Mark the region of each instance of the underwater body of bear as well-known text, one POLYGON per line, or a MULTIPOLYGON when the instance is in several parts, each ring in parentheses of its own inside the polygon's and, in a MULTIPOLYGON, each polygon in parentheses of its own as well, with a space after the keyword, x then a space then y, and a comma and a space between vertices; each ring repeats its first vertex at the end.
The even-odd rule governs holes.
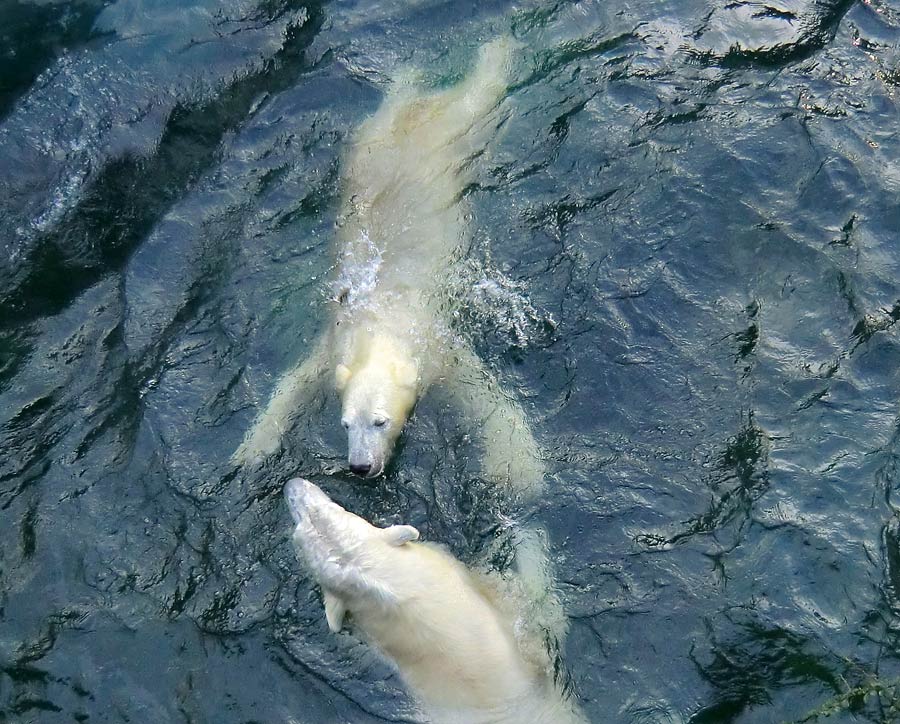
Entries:
POLYGON ((393 662, 431 721, 442 724, 579 724, 585 719, 554 681, 553 662, 542 640, 536 640, 516 603, 525 603, 523 593, 532 587, 524 582, 517 587, 497 576, 474 574, 438 545, 417 542, 418 530, 405 524, 379 529, 332 501, 320 488, 300 477, 285 484, 285 497, 295 524, 293 540, 298 555, 322 588, 327 622, 331 631, 339 631, 348 612, 356 628, 393 662))
POLYGON ((378 111, 360 126, 343 168, 343 209, 337 228, 338 264, 333 318, 307 358, 281 378, 265 410, 260 414, 231 459, 241 465, 257 463, 280 448, 282 434, 315 393, 318 384, 331 373, 342 400, 342 423, 348 434, 350 470, 367 478, 383 473, 395 443, 418 398, 439 379, 483 446, 482 470, 487 478, 514 484, 519 492, 535 494, 543 484, 544 468, 538 447, 520 404, 505 394, 479 358, 449 327, 456 303, 445 287, 468 241, 466 188, 472 181, 472 166, 498 122, 490 117, 506 91, 512 42, 503 38, 482 47, 475 68, 463 82, 441 91, 424 91, 409 77, 396 80, 378 111))

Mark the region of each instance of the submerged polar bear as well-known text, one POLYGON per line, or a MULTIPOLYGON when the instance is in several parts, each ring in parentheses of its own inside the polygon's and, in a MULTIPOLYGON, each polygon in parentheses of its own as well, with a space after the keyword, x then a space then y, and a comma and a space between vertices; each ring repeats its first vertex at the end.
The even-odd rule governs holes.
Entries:
MULTIPOLYGON (((285 497, 296 526, 292 537, 296 550, 322 588, 328 627, 335 632, 341 630, 345 613, 351 614, 354 626, 395 663, 400 674, 433 722, 444 724, 577 724, 585 720, 554 682, 550 657, 543 643, 522 634, 529 627, 511 601, 524 599, 523 591, 547 593, 546 575, 542 563, 530 574, 537 579, 520 586, 517 595, 511 585, 504 588, 499 580, 473 574, 441 547, 418 542, 418 530, 403 524, 379 529, 333 502, 319 487, 298 477, 285 485, 285 497)), ((565 625, 562 618, 551 624, 550 636, 561 636, 565 625)))
POLYGON ((350 469, 357 474, 371 478, 383 473, 396 441, 418 398, 437 380, 447 385, 464 418, 480 436, 484 448, 483 471, 488 478, 514 483, 533 494, 543 483, 544 469, 539 450, 520 404, 505 394, 479 358, 448 327, 458 301, 448 297, 447 282, 467 240, 465 188, 472 182, 472 165, 493 128, 487 119, 506 91, 511 41, 503 39, 482 46, 474 71, 461 84, 436 92, 424 92, 409 78, 395 82, 380 109, 360 126, 343 169, 343 209, 337 228, 338 259, 334 310, 330 324, 307 358, 281 379, 269 402, 232 458, 239 464, 256 462, 276 451, 292 417, 301 411, 325 373, 330 371, 342 400, 342 423, 348 433, 350 469))

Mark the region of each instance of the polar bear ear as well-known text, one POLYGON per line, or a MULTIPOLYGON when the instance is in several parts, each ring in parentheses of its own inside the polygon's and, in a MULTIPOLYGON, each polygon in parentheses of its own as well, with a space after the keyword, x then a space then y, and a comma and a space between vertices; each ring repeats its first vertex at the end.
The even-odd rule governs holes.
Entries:
POLYGON ((352 374, 351 370, 345 364, 338 364, 335 371, 335 381, 336 389, 340 392, 345 388, 352 374))
POLYGON ((346 609, 344 602, 334 594, 327 590, 323 590, 323 594, 326 620, 330 631, 336 633, 341 630, 346 609))
POLYGON ((418 540, 420 536, 419 532, 415 527, 408 525, 393 525, 383 530, 384 537, 389 544, 395 546, 401 546, 412 541, 418 540))
POLYGON ((418 364, 413 360, 396 361, 393 366, 393 370, 395 379, 398 384, 404 387, 415 388, 418 378, 418 364))

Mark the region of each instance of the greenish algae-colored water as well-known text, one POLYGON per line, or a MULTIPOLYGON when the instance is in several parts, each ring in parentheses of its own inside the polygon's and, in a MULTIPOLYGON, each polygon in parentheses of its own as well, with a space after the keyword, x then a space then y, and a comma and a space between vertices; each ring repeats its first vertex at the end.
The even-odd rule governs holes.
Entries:
POLYGON ((508 515, 547 527, 560 593, 572 622, 561 665, 589 720, 603 724, 900 721, 900 337, 900 7, 895 0, 662 0, 565 3, 204 1, 140 0, 57 2, 6 0, 0 4, 0 722, 416 722, 415 709, 392 670, 352 634, 328 634, 318 593, 294 559, 280 487, 298 471, 309 475, 349 508, 381 523, 410 522, 468 562, 477 562, 508 515), (283 453, 254 475, 236 474, 227 461, 280 372, 301 357, 324 323, 340 157, 356 124, 377 107, 393 70, 412 63, 435 85, 460 77, 480 42, 509 31, 523 43, 501 133, 490 143, 469 196, 474 209, 471 269, 485 283, 462 323, 481 355, 526 404, 552 469, 547 494, 535 504, 512 512, 477 475, 478 457, 461 422, 434 395, 421 401, 386 478, 369 484, 344 473, 344 443, 333 396, 297 421, 283 453))

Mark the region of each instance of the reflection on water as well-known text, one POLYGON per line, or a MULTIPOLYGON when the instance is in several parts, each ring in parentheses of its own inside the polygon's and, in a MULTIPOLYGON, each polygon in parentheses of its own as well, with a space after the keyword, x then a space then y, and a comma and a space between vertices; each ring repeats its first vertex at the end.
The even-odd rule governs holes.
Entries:
POLYGON ((896 503, 900 426, 898 93, 900 89, 900 10, 890 3, 655 1, 647 3, 357 3, 132 1, 60 3, 14 1, 0 7, 0 530, 0 721, 414 722, 417 716, 393 672, 356 638, 328 634, 320 600, 290 551, 280 486, 298 471, 311 476, 346 506, 380 524, 408 522, 470 563, 491 549, 509 515, 547 526, 571 627, 563 663, 587 715, 596 722, 890 721, 898 715, 900 551, 896 503), (302 356, 324 322, 340 159, 351 130, 377 106, 394 68, 412 62, 436 85, 459 78, 481 41, 511 29, 524 46, 499 133, 488 147, 469 193, 476 232, 464 282, 480 300, 459 320, 484 358, 527 405, 553 471, 543 500, 513 511, 478 476, 478 454, 438 395, 422 400, 385 478, 371 485, 345 474, 336 400, 324 395, 298 420, 284 452, 256 474, 236 475, 226 461, 279 373, 302 356))

